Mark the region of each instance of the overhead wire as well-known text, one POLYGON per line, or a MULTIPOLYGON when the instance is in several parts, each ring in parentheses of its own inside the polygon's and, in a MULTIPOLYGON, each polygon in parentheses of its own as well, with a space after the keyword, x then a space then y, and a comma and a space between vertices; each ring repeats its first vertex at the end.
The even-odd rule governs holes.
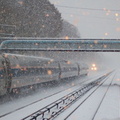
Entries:
POLYGON ((116 20, 116 18, 109 18, 111 17, 107 18, 98 16, 86 15, 82 15, 74 13, 69 13, 65 12, 67 13, 63 13, 61 14, 66 14, 72 16, 83 17, 87 17, 92 18, 101 19, 112 20, 116 20))
POLYGON ((99 11, 106 11, 110 10, 111 11, 118 12, 116 11, 120 12, 120 10, 111 9, 107 9, 105 8, 101 9, 89 8, 82 8, 78 7, 66 6, 60 5, 56 5, 54 6, 67 8, 76 9, 81 9, 86 10, 99 11))
MULTIPOLYGON (((115 12, 119 12, 120 10, 110 9, 103 8, 103 9, 87 8, 83 8, 77 7, 68 6, 60 5, 56 5, 54 6, 60 7, 72 9, 77 9, 88 10, 97 11, 108 12, 112 12, 110 11, 115 12)), ((112 20, 116 20, 116 18, 108 18, 95 16, 92 16, 88 15, 91 17, 101 19, 112 20)), ((81 16, 81 15, 75 14, 74 13, 70 13, 71 15, 80 16, 81 16)), ((61 13, 64 14, 70 14, 68 13, 61 13)), ((82 16, 85 16, 87 15, 83 15, 82 16)))

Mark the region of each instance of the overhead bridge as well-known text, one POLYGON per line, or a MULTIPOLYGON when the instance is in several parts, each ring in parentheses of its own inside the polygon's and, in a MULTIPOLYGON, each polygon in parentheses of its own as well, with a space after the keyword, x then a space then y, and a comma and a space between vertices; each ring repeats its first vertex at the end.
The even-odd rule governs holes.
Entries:
POLYGON ((10 51, 67 51, 71 52, 75 51, 86 52, 120 52, 120 39, 49 39, 31 38, 24 38, 14 39, 10 38, 12 39, 6 39, 1 43, 0 50, 3 51, 9 50, 10 51))

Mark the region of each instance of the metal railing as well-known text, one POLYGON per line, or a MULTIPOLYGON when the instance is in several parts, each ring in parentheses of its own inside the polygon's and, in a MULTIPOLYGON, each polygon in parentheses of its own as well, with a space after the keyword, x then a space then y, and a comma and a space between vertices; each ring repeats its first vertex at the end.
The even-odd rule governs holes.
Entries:
MULTIPOLYGON (((29 38, 8 38, 8 41, 5 37, 3 42, 1 44, 0 50, 3 51, 7 50, 12 51, 67 51, 72 52, 78 51, 85 52, 120 52, 120 39, 66 39, 68 40, 64 39, 55 38, 51 39, 29 38)), ((1 40, 3 40, 2 38, 1 40)))

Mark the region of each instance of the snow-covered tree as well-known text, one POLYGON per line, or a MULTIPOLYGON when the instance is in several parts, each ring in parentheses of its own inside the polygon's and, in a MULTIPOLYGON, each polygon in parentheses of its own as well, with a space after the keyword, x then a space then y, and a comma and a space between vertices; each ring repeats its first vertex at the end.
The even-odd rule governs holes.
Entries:
POLYGON ((59 12, 55 7, 55 6, 51 4, 48 0, 1 0, 0 3, 0 22, 1 24, 14 25, 16 26, 16 30, 15 32, 16 36, 21 37, 57 37, 60 32, 61 32, 62 28, 62 22, 61 15, 59 12))

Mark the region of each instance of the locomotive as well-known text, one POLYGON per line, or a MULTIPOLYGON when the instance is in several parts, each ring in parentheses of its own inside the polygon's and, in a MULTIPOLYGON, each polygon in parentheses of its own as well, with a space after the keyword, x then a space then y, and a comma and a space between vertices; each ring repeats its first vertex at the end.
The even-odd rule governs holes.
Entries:
POLYGON ((45 82, 54 80, 59 81, 62 79, 72 77, 74 76, 87 75, 88 71, 88 67, 86 64, 74 63, 70 61, 62 60, 56 60, 49 58, 40 57, 32 56, 21 55, 17 54, 4 53, 0 55, 0 96, 3 95, 10 93, 13 89, 15 89, 29 86, 34 85, 45 82))

